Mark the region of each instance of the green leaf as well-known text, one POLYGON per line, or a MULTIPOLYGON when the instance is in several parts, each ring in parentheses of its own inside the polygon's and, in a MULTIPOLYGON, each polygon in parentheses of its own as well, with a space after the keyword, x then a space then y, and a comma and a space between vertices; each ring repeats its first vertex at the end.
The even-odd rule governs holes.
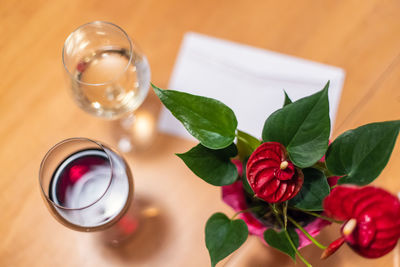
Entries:
POLYGON ((275 248, 288 255, 295 261, 296 259, 296 251, 291 245, 289 240, 288 239, 287 234, 289 235, 296 248, 299 246, 299 239, 298 235, 294 229, 290 228, 286 230, 283 230, 279 233, 272 229, 267 229, 264 233, 264 239, 270 246, 275 248))
POLYGON ((327 150, 330 132, 329 106, 328 93, 329 81, 323 90, 310 96, 303 98, 274 112, 266 121, 264 125, 262 136, 264 142, 274 141, 283 144, 286 148, 289 154, 291 161, 297 166, 301 168, 310 167, 320 159, 324 155, 327 150))
POLYGON ((240 247, 246 240, 248 235, 248 229, 246 224, 243 220, 239 219, 235 220, 231 220, 225 215, 221 213, 214 213, 209 219, 206 224, 205 232, 205 236, 206 246, 209 252, 212 266, 214 266, 220 261, 240 247))
POLYGON ((284 106, 288 106, 287 105, 292 103, 292 101, 289 97, 286 91, 284 91, 285 98, 284 103, 283 107, 284 106))
POLYGON ((400 120, 395 121, 388 121, 368 124, 352 130, 347 131, 338 137, 329 147, 326 157, 326 161, 329 171, 339 176, 345 175, 337 181, 340 184, 348 184, 365 185, 370 183, 377 178, 387 164, 395 144, 400 128, 400 120))
POLYGON ((236 181, 238 174, 236 166, 229 159, 237 155, 237 149, 234 143, 225 148, 216 150, 210 149, 199 143, 197 146, 185 153, 177 154, 192 171, 199 177, 208 183, 218 186, 229 185, 236 181))
POLYGON ((255 194, 248 182, 246 173, 248 157, 243 163, 243 167, 242 184, 244 189, 250 196, 254 196, 255 194))
POLYGON ((261 144, 261 141, 254 137, 242 131, 238 130, 237 131, 237 143, 238 153, 241 160, 242 160, 250 156, 255 149, 261 144))
POLYGON ((319 211, 323 210, 322 204, 324 199, 330 192, 330 188, 326 177, 322 171, 312 168, 306 168, 302 170, 304 175, 304 182, 302 187, 300 191, 294 198, 289 201, 289 206, 294 206, 300 209, 312 211, 319 211))
POLYGON ((227 147, 232 143, 235 137, 235 132, 237 125, 237 120, 233 111, 223 103, 214 99, 171 90, 163 90, 153 85, 152 85, 155 92, 167 109, 180 121, 190 134, 200 141, 205 146, 212 149, 218 149, 227 147))

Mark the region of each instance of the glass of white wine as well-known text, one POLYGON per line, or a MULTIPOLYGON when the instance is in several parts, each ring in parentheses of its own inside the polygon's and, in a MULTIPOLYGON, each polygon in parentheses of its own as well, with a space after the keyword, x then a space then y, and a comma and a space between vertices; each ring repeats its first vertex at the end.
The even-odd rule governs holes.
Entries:
MULTIPOLYGON (((72 90, 74 99, 80 108, 93 115, 111 120, 120 119, 124 129, 131 127, 134 121, 133 113, 142 103, 146 97, 150 86, 150 67, 145 56, 122 28, 110 22, 95 21, 83 25, 79 27, 69 35, 64 44, 63 51, 63 64, 68 75, 69 86, 72 90)), ((132 146, 125 137, 119 141, 119 147, 122 152, 128 152, 132 146)))

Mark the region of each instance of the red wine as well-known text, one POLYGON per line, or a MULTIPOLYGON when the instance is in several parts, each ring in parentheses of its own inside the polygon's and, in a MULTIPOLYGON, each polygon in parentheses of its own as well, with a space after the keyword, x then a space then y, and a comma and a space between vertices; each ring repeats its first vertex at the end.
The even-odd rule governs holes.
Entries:
POLYGON ((79 151, 69 156, 58 166, 53 175, 52 180, 49 186, 49 195, 51 200, 60 207, 56 207, 58 214, 65 220, 80 227, 88 228, 101 226, 111 221, 123 211, 126 206, 131 192, 129 171, 124 160, 111 150, 105 148, 107 153, 101 150, 94 149, 79 151))

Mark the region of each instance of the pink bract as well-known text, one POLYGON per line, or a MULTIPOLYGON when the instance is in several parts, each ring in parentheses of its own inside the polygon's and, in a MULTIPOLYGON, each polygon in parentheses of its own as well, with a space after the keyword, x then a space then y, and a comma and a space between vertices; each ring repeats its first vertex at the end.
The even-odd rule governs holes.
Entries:
MULTIPOLYGON (((231 207, 237 212, 248 208, 245 197, 245 193, 241 181, 238 181, 232 184, 222 187, 222 197, 223 201, 231 207)), ((259 236, 262 241, 266 244, 263 235, 264 231, 268 228, 251 213, 247 212, 239 214, 239 217, 244 220, 248 227, 249 233, 253 235, 259 236)), ((306 226, 304 227, 306 231, 310 233, 313 237, 317 236, 320 232, 322 228, 330 224, 330 222, 317 218, 306 226)), ((299 249, 306 246, 310 244, 311 242, 300 230, 296 229, 296 231, 299 236, 299 249)))

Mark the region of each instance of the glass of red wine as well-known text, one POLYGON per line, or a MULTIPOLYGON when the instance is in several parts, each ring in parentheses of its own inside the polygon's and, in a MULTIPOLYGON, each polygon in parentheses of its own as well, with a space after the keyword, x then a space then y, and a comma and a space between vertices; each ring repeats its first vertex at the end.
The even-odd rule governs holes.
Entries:
POLYGON ((85 232, 102 231, 107 242, 117 244, 135 232, 138 223, 132 212, 133 186, 133 178, 128 164, 118 152, 103 144, 86 138, 70 138, 58 143, 48 151, 40 165, 39 180, 43 197, 52 215, 64 225, 72 229, 85 232))

